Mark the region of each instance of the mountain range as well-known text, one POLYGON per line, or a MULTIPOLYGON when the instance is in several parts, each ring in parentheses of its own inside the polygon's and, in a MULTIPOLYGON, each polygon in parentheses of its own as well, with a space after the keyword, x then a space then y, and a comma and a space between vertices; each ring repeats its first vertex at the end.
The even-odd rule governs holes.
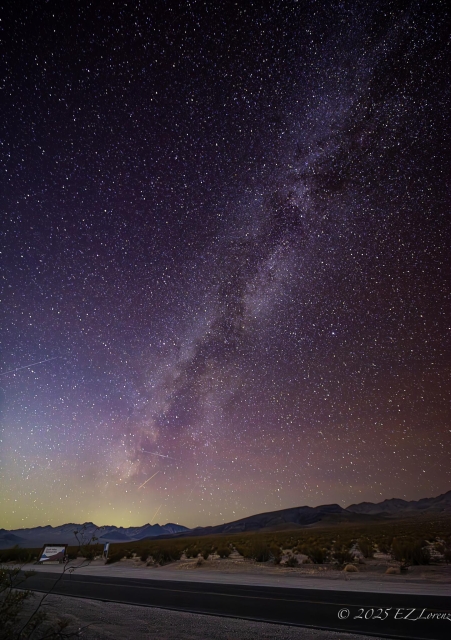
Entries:
POLYGON ((84 542, 88 542, 95 535, 99 543, 110 542, 131 542, 149 538, 183 537, 227 533, 235 533, 248 531, 289 529, 314 525, 321 522, 368 522, 375 519, 385 519, 414 516, 420 514, 436 514, 451 515, 451 490, 434 498, 426 498, 415 501, 407 501, 400 499, 388 499, 378 503, 364 502, 343 508, 337 504, 323 505, 316 507, 303 506, 258 514, 215 526, 190 528, 176 524, 156 525, 146 524, 140 527, 121 527, 109 526, 99 527, 90 521, 82 525, 71 523, 55 527, 48 526, 13 530, 0 529, 0 549, 9 548, 15 545, 22 547, 38 547, 46 543, 66 543, 70 545, 78 545, 77 539, 73 532, 78 531, 84 542))
POLYGON ((416 501, 407 501, 400 499, 392 499, 377 503, 364 502, 344 508, 337 504, 323 505, 316 507, 304 506, 263 513, 243 518, 233 522, 210 527, 200 527, 178 533, 177 537, 186 536, 257 531, 262 529, 269 530, 278 530, 309 526, 319 523, 360 522, 362 523, 389 518, 408 517, 423 513, 434 514, 451 514, 451 490, 435 498, 427 498, 416 501))
POLYGON ((405 515, 425 512, 432 513, 451 513, 451 490, 434 498, 424 498, 417 501, 407 501, 400 499, 387 499, 379 503, 364 502, 348 506, 346 510, 355 513, 372 515, 375 514, 392 514, 394 515, 401 514, 405 515))
POLYGON ((77 537, 74 532, 78 532, 78 538, 86 545, 94 536, 98 538, 97 542, 102 544, 106 542, 131 542, 153 537, 175 534, 189 530, 185 527, 174 523, 168 523, 164 525, 154 524, 156 525, 146 524, 140 527, 131 527, 127 528, 112 526, 99 527, 90 521, 83 524, 70 523, 55 527, 48 525, 43 527, 27 528, 10 531, 0 528, 0 549, 9 548, 15 545, 22 547, 36 548, 47 543, 55 544, 59 543, 73 545, 78 545, 77 537))

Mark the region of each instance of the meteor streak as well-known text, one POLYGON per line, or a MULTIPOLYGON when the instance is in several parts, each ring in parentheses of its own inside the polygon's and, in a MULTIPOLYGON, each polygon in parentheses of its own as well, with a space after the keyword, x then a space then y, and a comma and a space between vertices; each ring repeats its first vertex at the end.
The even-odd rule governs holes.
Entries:
POLYGON ((45 360, 33 363, 10 370, 6 371, 7 372, 0 373, 0 377, 1 376, 11 373, 34 366, 54 360, 63 357, 61 356, 56 356, 45 360))
POLYGON ((147 450, 142 449, 142 453, 143 452, 153 455, 157 456, 174 460, 176 460, 176 459, 169 456, 157 453, 147 451, 147 450))
POLYGON ((151 520, 150 522, 152 525, 152 522, 158 513, 162 506, 162 503, 158 508, 151 520))
POLYGON ((149 481, 159 473, 159 471, 158 471, 155 473, 150 477, 141 485, 138 488, 138 490, 145 486, 145 484, 149 481))

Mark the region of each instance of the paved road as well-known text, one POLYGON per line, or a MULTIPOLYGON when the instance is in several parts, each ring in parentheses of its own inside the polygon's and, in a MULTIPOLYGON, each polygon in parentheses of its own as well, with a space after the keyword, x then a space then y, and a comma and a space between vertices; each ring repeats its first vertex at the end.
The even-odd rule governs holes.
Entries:
MULTIPOLYGON (((184 569, 171 564, 159 567, 134 566, 129 560, 107 565, 102 561, 94 561, 88 564, 82 564, 77 561, 68 566, 74 566, 78 575, 92 575, 119 578, 166 580, 180 582, 198 582, 224 584, 238 584, 252 586, 280 587, 340 591, 353 591, 371 593, 433 595, 451 595, 451 582, 433 582, 425 580, 420 573, 415 580, 415 575, 402 576, 398 575, 393 576, 383 575, 365 577, 365 573, 348 573, 337 571, 315 576, 298 573, 295 569, 287 573, 283 569, 274 574, 259 570, 258 566, 254 568, 254 572, 234 573, 198 568, 184 569)), ((61 564, 37 565, 30 563, 22 567, 26 570, 41 571, 61 574, 63 569, 61 564)))
MULTIPOLYGON (((445 596, 351 592, 311 589, 223 584, 84 575, 74 573, 70 575, 66 574, 56 585, 52 593, 139 605, 162 607, 199 613, 220 615, 274 622, 406 639, 449 640, 451 629, 451 597, 445 596), (432 614, 447 614, 448 619, 431 619, 432 614)), ((26 581, 26 587, 39 591, 48 591, 54 586, 56 578, 55 573, 41 571, 26 581)))

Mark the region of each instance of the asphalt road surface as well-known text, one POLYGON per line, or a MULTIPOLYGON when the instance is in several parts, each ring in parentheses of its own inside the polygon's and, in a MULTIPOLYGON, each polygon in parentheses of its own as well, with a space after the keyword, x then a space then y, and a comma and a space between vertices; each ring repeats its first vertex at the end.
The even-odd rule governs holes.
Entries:
POLYGON ((176 581, 66 574, 57 582, 58 576, 48 572, 40 572, 26 580, 26 587, 33 590, 106 601, 173 609, 205 614, 210 614, 365 634, 413 640, 448 640, 451 636, 451 595, 440 596, 403 594, 388 594, 347 591, 323 591, 319 589, 308 589, 176 581))

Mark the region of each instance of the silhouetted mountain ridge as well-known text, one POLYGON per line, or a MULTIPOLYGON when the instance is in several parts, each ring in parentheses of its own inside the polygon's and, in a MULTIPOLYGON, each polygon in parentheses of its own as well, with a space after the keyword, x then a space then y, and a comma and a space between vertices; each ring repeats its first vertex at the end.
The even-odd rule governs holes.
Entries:
MULTIPOLYGON (((365 502, 344 508, 337 504, 323 505, 316 507, 303 506, 262 513, 239 519, 235 521, 214 526, 200 527, 178 533, 172 537, 181 537, 198 536, 228 533, 236 533, 275 529, 304 526, 310 526, 321 522, 329 524, 343 522, 353 522, 366 523, 376 520, 399 517, 408 517, 423 513, 438 513, 451 515, 451 491, 434 498, 425 498, 418 501, 407 501, 395 498, 377 503, 365 502)), ((165 535, 159 537, 169 537, 165 535)))
POLYGON ((346 510, 350 512, 369 515, 378 514, 382 514, 397 515, 401 514, 406 515, 424 512, 437 513, 451 513, 451 490, 434 498, 424 498, 417 501, 408 501, 401 499, 394 498, 385 500, 379 503, 364 502, 350 505, 346 510))
MULTIPOLYGON (((265 528, 287 523, 291 523, 301 525, 308 525, 316 523, 326 516, 333 514, 342 514, 346 511, 336 503, 329 505, 322 505, 318 507, 310 507, 306 506, 284 509, 276 511, 262 513, 247 517, 231 522, 209 527, 198 527, 190 531, 190 535, 202 535, 224 533, 233 533, 255 531, 265 528)), ((187 531, 179 535, 189 535, 187 531)))
POLYGON ((0 528, 0 548, 8 548, 17 544, 21 547, 38 547, 44 543, 78 545, 76 531, 80 541, 86 545, 94 536, 98 538, 97 543, 114 542, 131 542, 152 537, 177 534, 188 529, 184 526, 172 523, 151 525, 148 523, 140 527, 132 527, 126 528, 107 525, 100 527, 90 521, 83 524, 69 523, 54 527, 49 525, 8 531, 0 528))
POLYGON ((66 543, 72 545, 78 544, 74 532, 79 531, 79 537, 83 534, 83 542, 87 542, 95 535, 100 543, 109 542, 131 542, 151 538, 185 537, 218 534, 249 532, 263 530, 279 529, 310 526, 318 523, 359 522, 370 522, 375 520, 414 516, 420 514, 451 514, 451 490, 434 498, 424 498, 417 501, 408 501, 397 498, 387 499, 379 503, 363 502, 344 508, 337 504, 320 505, 316 507, 302 506, 261 513, 214 526, 198 527, 192 529, 173 523, 152 525, 148 523, 140 527, 131 527, 125 528, 108 525, 100 528, 91 522, 80 524, 70 523, 55 527, 49 525, 26 529, 8 530, 0 529, 0 548, 7 548, 17 544, 22 547, 37 547, 45 543, 66 543))

